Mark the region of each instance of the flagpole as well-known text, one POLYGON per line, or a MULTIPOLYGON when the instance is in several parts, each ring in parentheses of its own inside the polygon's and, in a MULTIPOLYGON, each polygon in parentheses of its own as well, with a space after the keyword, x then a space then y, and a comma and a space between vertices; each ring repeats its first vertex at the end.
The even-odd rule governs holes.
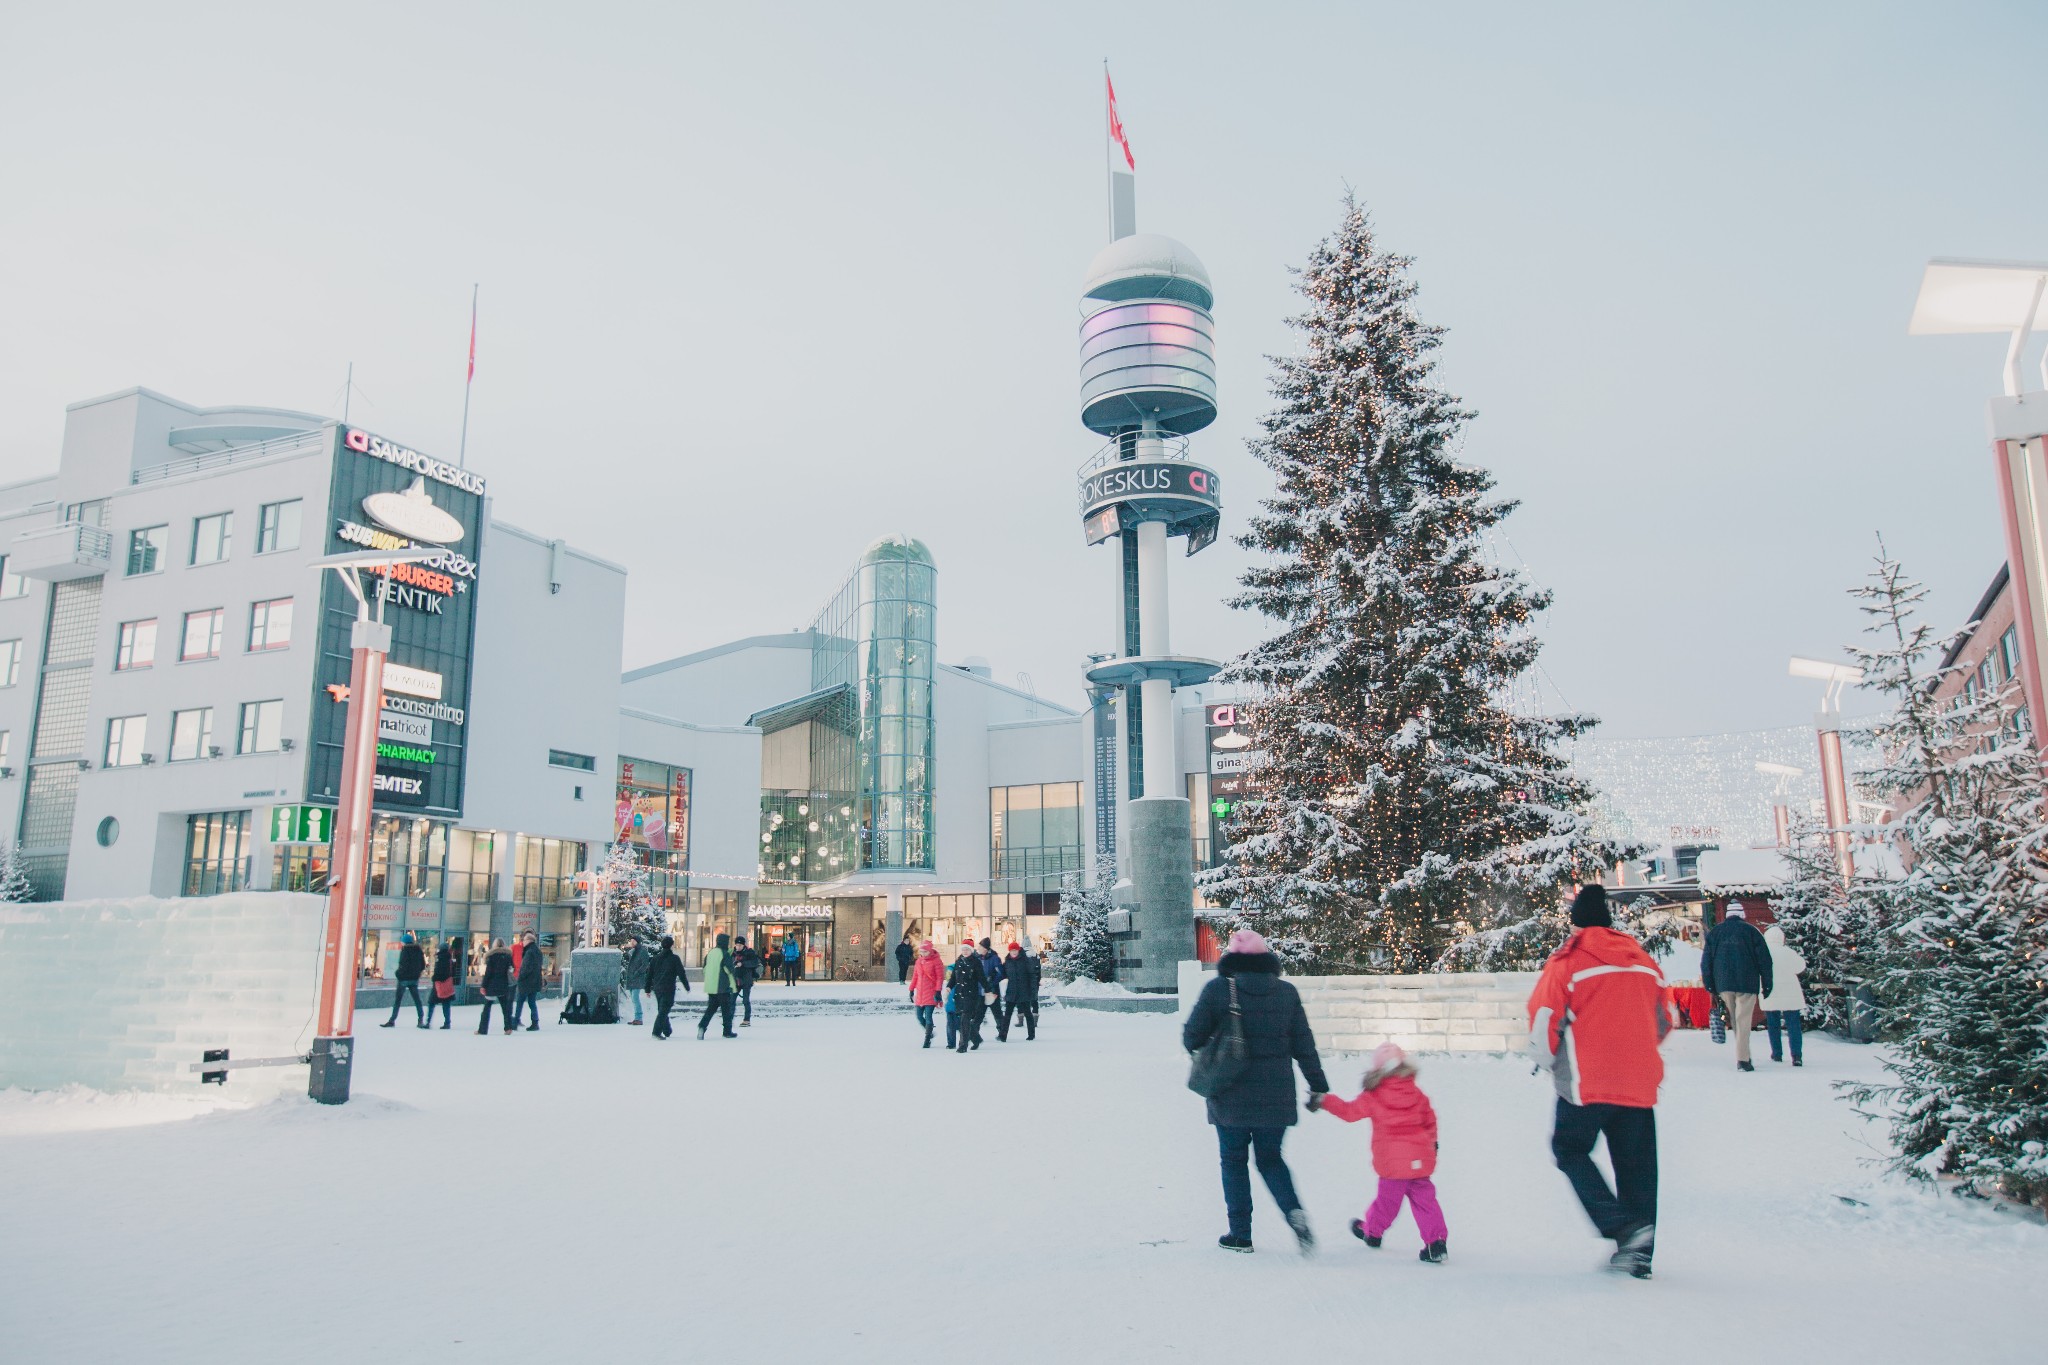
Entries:
POLYGON ((342 416, 342 423, 347 425, 353 386, 352 378, 353 370, 352 359, 348 364, 344 395, 344 410, 342 416))
POLYGON ((1114 181, 1113 158, 1110 149, 1111 138, 1110 79, 1106 57, 1103 61, 1104 83, 1104 132, 1106 215, 1110 238, 1114 241, 1115 233, 1114 181))
POLYGON ((458 466, 466 469, 466 436, 474 371, 478 284, 473 283, 472 306, 472 326, 460 439, 459 443, 458 466))

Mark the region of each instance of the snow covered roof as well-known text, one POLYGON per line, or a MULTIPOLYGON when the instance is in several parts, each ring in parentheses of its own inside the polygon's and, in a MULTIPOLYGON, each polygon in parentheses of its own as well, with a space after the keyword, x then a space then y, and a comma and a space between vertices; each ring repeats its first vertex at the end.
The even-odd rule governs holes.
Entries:
POLYGON ((1790 870, 1780 850, 1774 847, 1761 849, 1704 850, 1699 856, 1698 882, 1702 891, 1709 895, 1728 893, 1745 894, 1768 894, 1790 879, 1790 870))

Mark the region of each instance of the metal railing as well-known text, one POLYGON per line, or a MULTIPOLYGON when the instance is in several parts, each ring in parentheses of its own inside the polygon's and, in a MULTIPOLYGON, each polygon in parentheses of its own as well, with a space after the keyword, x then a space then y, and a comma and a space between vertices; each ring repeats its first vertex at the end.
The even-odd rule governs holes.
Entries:
POLYGON ((312 452, 324 449, 329 439, 327 428, 322 427, 266 440, 131 470, 131 486, 228 466, 240 462, 282 455, 312 452))
MULTIPOLYGON (((1096 472, 1122 460, 1137 458, 1139 438, 1134 432, 1113 438, 1078 468, 1077 477, 1084 480, 1096 472)), ((1183 460, 1189 458, 1189 438, 1185 436, 1161 434, 1154 438, 1156 449, 1146 452, 1145 459, 1183 460)))

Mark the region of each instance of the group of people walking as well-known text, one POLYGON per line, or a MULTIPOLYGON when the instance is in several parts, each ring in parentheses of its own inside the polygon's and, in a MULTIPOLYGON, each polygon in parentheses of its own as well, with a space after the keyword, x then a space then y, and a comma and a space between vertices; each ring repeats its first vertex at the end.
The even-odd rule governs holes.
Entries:
MULTIPOLYGON (((743 1014, 739 1027, 751 1027, 751 992, 765 968, 762 956, 743 936, 736 940, 721 931, 706 956, 701 971, 706 1000, 696 1035, 703 1041, 714 1018, 720 1020, 723 1038, 738 1038, 733 1026, 736 1009, 743 1014)), ((655 1039, 668 1039, 673 1033, 669 1018, 678 988, 687 993, 691 989, 687 969, 675 950, 673 937, 664 935, 653 951, 630 936, 623 945, 622 984, 633 1006, 632 1026, 644 1024, 642 992, 652 994, 657 1014, 650 1032, 655 1039)))
MULTIPOLYGON (((519 1018, 527 1017, 526 1032, 539 1029, 538 1003, 544 982, 544 958, 535 933, 528 932, 508 946, 503 938, 492 941, 483 965, 478 989, 485 999, 477 1034, 489 1034, 493 1005, 503 1012, 503 1033, 517 1032, 519 1018)), ((419 982, 426 971, 425 954, 413 933, 402 935, 399 959, 394 974, 396 986, 390 1015, 379 1027, 395 1027, 402 1007, 409 997, 415 1010, 417 1028, 429 1029, 435 1009, 440 1009, 444 1031, 452 1026, 452 1010, 458 985, 466 976, 461 939, 450 939, 438 948, 432 970, 430 995, 423 1002, 419 982)))
MULTIPOLYGON (((1331 1094, 1299 995, 1281 976, 1280 961, 1258 933, 1237 931, 1184 1023, 1182 1044, 1193 1054, 1234 1026, 1243 1040, 1243 1068, 1208 1100, 1208 1120, 1217 1129, 1227 1226, 1219 1247, 1250 1253, 1252 1201, 1248 1164, 1255 1165, 1304 1253, 1313 1249, 1314 1235, 1281 1151, 1287 1128, 1297 1122, 1295 1068, 1310 1087, 1307 1107, 1352 1122, 1370 1119, 1377 1194, 1350 1231, 1377 1249, 1405 1201, 1423 1238, 1422 1261, 1440 1264, 1448 1255, 1448 1228, 1433 1181, 1438 1143, 1436 1114, 1417 1084, 1415 1062, 1391 1042, 1375 1051, 1358 1097, 1347 1100, 1331 1094)), ((1550 1144, 1552 1156, 1599 1234, 1614 1244, 1608 1268, 1638 1279, 1650 1278, 1655 1247, 1658 1183, 1655 1107, 1664 1071, 1660 1047, 1677 1019, 1659 966, 1635 938, 1614 926, 1604 887, 1581 886, 1571 907, 1572 935, 1547 961, 1527 1005, 1531 1045, 1539 1065, 1551 1072, 1557 1093, 1550 1144), (1593 1147, 1604 1136, 1613 1173, 1612 1185, 1592 1159, 1593 1147)), ((1798 955, 1748 925, 1738 909, 1708 939, 1703 965, 1710 990, 1718 986, 1737 1025, 1739 1067, 1748 1072, 1749 1013, 1762 997, 1787 1027, 1795 1066, 1800 1062, 1798 955)), ((1779 1057, 1779 1031, 1771 1028, 1773 1058, 1779 1057)))
POLYGON ((1761 932, 1747 922, 1746 912, 1738 900, 1728 904, 1721 921, 1707 936, 1701 952, 1701 983, 1723 1013, 1726 1028, 1733 1033, 1738 1070, 1754 1072, 1750 1037, 1759 1008, 1763 1012, 1772 1062, 1783 1063, 1787 1041, 1793 1067, 1803 1067, 1803 1012, 1806 1002, 1798 980, 1806 965, 1804 957, 1786 945, 1783 932, 1776 924, 1761 932))
POLYGON ((906 978, 925 1049, 930 1047, 935 1036, 936 1014, 944 1010, 947 1048, 963 1054, 982 1047, 982 1025, 991 1012, 997 1019, 997 1041, 1007 1042, 1014 1021, 1022 1018, 1028 1042, 1036 1039, 1042 962, 1011 941, 1002 955, 995 954, 990 938, 960 943, 954 963, 948 969, 930 938, 912 949, 907 936, 897 949, 900 982, 906 978))

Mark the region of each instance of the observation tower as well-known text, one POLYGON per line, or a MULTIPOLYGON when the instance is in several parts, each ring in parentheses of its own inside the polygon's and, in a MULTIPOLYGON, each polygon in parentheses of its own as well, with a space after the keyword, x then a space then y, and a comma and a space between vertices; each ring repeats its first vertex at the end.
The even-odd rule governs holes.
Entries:
POLYGON ((1107 442, 1079 470, 1081 514, 1087 543, 1117 547, 1117 653, 1088 670, 1089 683, 1118 694, 1117 896, 1129 914, 1114 921, 1121 981, 1139 991, 1174 991, 1180 961, 1195 957, 1193 906, 1194 857, 1188 798, 1176 750, 1176 689, 1205 682, 1219 669, 1214 661, 1175 654, 1169 632, 1168 542, 1183 537, 1190 556, 1215 542, 1221 518, 1216 473, 1190 459, 1188 436, 1210 425, 1217 415, 1211 285, 1206 270, 1188 247, 1166 236, 1135 233, 1130 197, 1112 205, 1113 241, 1091 262, 1083 288, 1080 333, 1081 421, 1107 442))

